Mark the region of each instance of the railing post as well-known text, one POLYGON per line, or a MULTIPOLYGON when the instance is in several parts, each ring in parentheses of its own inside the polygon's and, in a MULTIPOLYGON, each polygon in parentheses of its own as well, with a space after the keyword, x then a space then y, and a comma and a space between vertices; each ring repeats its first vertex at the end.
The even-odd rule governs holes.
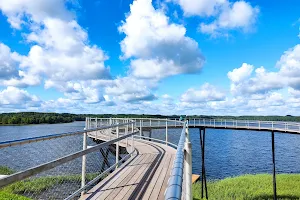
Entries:
POLYGON ((142 120, 140 120, 140 130, 139 131, 140 135, 140 139, 143 139, 141 138, 142 134, 142 120))
POLYGON ((277 195, 276 180, 276 171, 275 156, 275 139, 274 132, 273 130, 271 134, 272 138, 272 156, 273 172, 273 199, 276 200, 277 200, 277 195))
MULTIPOLYGON (((128 133, 129 127, 128 123, 126 126, 125 133, 126 136, 128 133)), ((126 147, 128 147, 128 138, 126 138, 126 147)), ((126 123, 130 122, 129 121, 128 118, 126 121, 126 123)))
MULTIPOLYGON (((134 146, 134 138, 132 134, 131 139, 131 156, 133 156, 134 146)), ((131 131, 132 129, 131 133, 135 132, 134 131, 134 125, 132 122, 131 131)))
POLYGON ((226 118, 225 120, 225 129, 226 127, 226 118))
MULTIPOLYGON (((119 156, 119 142, 116 142, 116 168, 118 168, 119 156)), ((117 122, 118 127, 117 125, 116 130, 116 135, 118 139, 119 137, 119 123, 117 122)))
POLYGON ((150 128, 151 126, 151 118, 150 120, 150 128))
POLYGON ((195 126, 195 117, 194 119, 194 128, 195 126))
POLYGON ((273 131, 274 124, 273 120, 272 123, 272 129, 273 131))
POLYGON ((259 125, 259 131, 260 129, 260 121, 258 121, 259 125))
POLYGON ((175 119, 175 128, 176 126, 176 117, 175 119))
POLYGON ((166 141, 166 145, 168 145, 168 121, 167 120, 169 119, 166 119, 166 139, 165 137, 166 141))
MULTIPOLYGON (((82 158, 82 174, 81 187, 84 187, 85 185, 86 169, 86 155, 83 155, 82 158)), ((87 149, 87 133, 86 131, 83 135, 83 150, 87 149)), ((88 127, 88 122, 89 118, 86 118, 85 130, 90 127, 88 127)), ((83 194, 86 192, 82 191, 81 195, 85 195, 83 194)))
POLYGON ((214 120, 214 128, 215 126, 215 118, 214 120))
POLYGON ((185 143, 185 168, 185 185, 186 187, 185 191, 186 195, 186 200, 191 200, 192 198, 192 144, 191 144, 189 136, 188 121, 187 121, 185 125, 186 126, 185 143))

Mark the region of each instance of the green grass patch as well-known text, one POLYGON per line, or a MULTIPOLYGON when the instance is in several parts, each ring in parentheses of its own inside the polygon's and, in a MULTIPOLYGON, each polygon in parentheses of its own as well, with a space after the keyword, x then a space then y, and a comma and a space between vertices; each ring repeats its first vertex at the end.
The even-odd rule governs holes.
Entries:
POLYGON ((9 175, 14 173, 14 170, 11 169, 5 166, 0 166, 0 175, 9 175))
MULTIPOLYGON (((258 174, 256 175, 246 175, 215 181, 211 181, 207 183, 208 193, 209 199, 213 199, 224 200, 226 199, 245 200, 273 199, 273 188, 272 175, 268 174, 258 174)), ((277 182, 277 195, 278 199, 300 199, 300 174, 280 174, 276 176, 277 182)), ((196 182, 198 183, 193 184, 193 199, 201 199, 201 182, 196 182)))
MULTIPOLYGON (((77 175, 78 174, 74 175, 52 176, 40 177, 38 178, 28 179, 9 185, 1 189, 0 190, 0 199, 3 200, 26 200, 31 199, 23 196, 22 195, 22 194, 27 193, 35 194, 37 195, 46 190, 64 183, 71 182, 76 182, 80 184, 81 180, 81 174, 77 175)), ((6 167, 1 167, 0 169, 3 175, 5 171, 7 175, 12 174, 13 172, 14 171, 6 167)), ((88 173, 90 174, 86 174, 86 180, 89 181, 93 180, 98 174, 96 173, 88 173)))

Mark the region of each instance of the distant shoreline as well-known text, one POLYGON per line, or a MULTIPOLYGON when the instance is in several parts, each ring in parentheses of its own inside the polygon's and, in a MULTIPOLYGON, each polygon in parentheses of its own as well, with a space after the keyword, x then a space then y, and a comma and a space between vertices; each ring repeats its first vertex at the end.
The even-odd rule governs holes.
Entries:
POLYGON ((67 124, 75 122, 83 122, 81 120, 79 121, 66 122, 62 122, 58 123, 60 122, 56 123, 46 123, 32 124, 0 124, 0 126, 22 126, 37 125, 48 125, 63 124, 67 124))

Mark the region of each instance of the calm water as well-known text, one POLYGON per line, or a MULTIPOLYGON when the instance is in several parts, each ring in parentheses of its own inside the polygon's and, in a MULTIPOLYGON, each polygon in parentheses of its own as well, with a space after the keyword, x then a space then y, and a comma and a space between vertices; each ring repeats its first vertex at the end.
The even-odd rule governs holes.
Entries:
MULTIPOLYGON (((210 179, 219 179, 231 176, 235 176, 243 174, 272 173, 271 140, 271 134, 267 132, 246 131, 234 130, 221 130, 207 129, 206 134, 206 163, 207 177, 210 179)), ((10 147, 5 150, 1 149, 0 165, 6 165, 18 170, 27 168, 78 150, 82 149, 82 137, 75 137, 65 138, 54 141, 50 141, 27 145, 26 147, 10 147), (30 152, 35 155, 29 157, 30 152)), ((280 173, 300 173, 300 135, 293 135, 276 133, 275 137, 277 170, 280 173)), ((0 126, 0 141, 10 140, 58 133, 82 130, 84 126, 84 122, 76 122, 65 124, 43 125, 17 126, 0 126)), ((201 159, 199 135, 199 130, 190 128, 193 151, 193 173, 201 174, 201 159)), ((181 130, 179 129, 169 129, 169 140, 177 144, 181 130)), ((164 130, 153 130, 152 137, 164 139, 164 130)), ((89 141, 89 145, 93 145, 93 141, 89 141)))

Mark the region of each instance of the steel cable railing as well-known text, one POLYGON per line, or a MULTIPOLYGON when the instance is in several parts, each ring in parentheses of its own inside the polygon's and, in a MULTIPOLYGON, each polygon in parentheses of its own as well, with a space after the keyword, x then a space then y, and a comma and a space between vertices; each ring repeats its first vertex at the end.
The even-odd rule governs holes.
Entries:
POLYGON ((118 150, 118 142, 125 144, 128 137, 132 139, 138 131, 133 127, 134 122, 127 120, 126 123, 120 123, 116 120, 116 124, 108 123, 107 122, 93 126, 88 117, 86 123, 86 130, 73 133, 66 133, 25 139, 14 141, 1 142, 0 147, 2 158, 1 165, 8 165, 6 167, 14 170, 7 175, 0 178, 0 192, 4 192, 13 194, 22 198, 26 197, 34 199, 63 199, 78 198, 83 191, 89 190, 92 186, 96 184, 117 167, 127 160, 134 152, 132 140, 127 144, 131 146, 131 150, 127 153, 125 148, 118 150), (96 132, 105 132, 112 129, 116 130, 117 135, 106 142, 100 143, 93 142, 92 139, 86 137, 89 133, 96 132), (122 132, 125 128, 127 132, 122 132), (8 162, 3 162, 4 158, 8 162), (86 156, 86 160, 82 159, 86 156), (83 164, 85 166, 83 171, 83 164))

